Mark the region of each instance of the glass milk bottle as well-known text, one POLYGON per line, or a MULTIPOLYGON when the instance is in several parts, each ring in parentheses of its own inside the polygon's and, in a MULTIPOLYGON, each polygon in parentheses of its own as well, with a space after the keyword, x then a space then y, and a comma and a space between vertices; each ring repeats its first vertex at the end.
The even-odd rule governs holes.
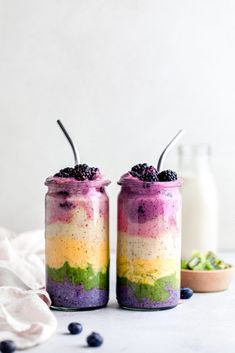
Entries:
POLYGON ((182 258, 189 258, 194 250, 197 250, 204 253, 210 250, 210 251, 217 252, 218 215, 218 206, 216 186, 210 163, 211 151, 209 145, 193 145, 191 146, 179 146, 178 150, 179 162, 179 176, 183 179, 182 196, 182 201, 183 205, 182 212, 182 258))

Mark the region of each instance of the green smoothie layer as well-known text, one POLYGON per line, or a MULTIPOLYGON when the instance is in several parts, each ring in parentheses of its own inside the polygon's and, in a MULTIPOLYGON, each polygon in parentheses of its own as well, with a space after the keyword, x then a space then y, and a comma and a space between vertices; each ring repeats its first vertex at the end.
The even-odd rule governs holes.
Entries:
POLYGON ((104 272, 95 272, 90 264, 85 269, 77 267, 78 268, 71 267, 68 262, 65 262, 62 268, 57 269, 46 266, 47 272, 48 277, 54 281, 63 283, 66 280, 75 285, 79 284, 83 285, 85 290, 89 290, 93 288, 104 289, 108 289, 109 285, 109 273, 108 269, 104 272))
POLYGON ((136 297, 140 299, 147 298, 151 299, 153 301, 165 301, 170 297, 170 293, 168 289, 179 290, 180 286, 179 281, 176 275, 176 273, 172 274, 173 275, 163 277, 155 281, 153 285, 138 283, 133 282, 129 280, 125 277, 117 277, 117 285, 129 286, 133 291, 136 297))

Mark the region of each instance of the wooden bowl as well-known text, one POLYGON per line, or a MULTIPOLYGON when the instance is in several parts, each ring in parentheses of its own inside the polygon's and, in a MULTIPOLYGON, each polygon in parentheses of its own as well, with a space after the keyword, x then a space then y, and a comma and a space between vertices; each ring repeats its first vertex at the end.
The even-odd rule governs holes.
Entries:
POLYGON ((190 288, 195 292, 214 292, 223 291, 227 289, 233 277, 234 271, 234 266, 223 270, 211 270, 207 271, 203 270, 202 271, 186 270, 181 270, 181 288, 186 287, 190 288))

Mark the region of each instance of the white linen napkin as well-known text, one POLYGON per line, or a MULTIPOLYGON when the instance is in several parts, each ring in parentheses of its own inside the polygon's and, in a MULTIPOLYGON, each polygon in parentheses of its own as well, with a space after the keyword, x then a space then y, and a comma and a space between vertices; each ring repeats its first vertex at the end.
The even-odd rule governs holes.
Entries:
POLYGON ((0 227, 0 341, 8 339, 14 340, 19 349, 29 348, 45 341, 53 334, 57 326, 56 320, 49 308, 51 303, 48 293, 43 289, 45 281, 44 256, 44 236, 43 231, 37 231, 27 232, 16 235, 0 227))

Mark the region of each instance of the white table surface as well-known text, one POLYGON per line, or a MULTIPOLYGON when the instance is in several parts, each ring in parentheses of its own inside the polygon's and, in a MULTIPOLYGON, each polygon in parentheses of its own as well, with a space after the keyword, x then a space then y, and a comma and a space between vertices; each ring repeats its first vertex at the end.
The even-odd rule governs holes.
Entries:
MULTIPOLYGON (((27 350, 28 353, 63 353, 88 352, 113 353, 119 352, 142 353, 144 352, 153 353, 231 353, 235 351, 235 278, 228 290, 223 292, 203 294, 194 294, 192 298, 173 309, 165 311, 146 312, 128 311, 119 308, 115 300, 115 277, 114 268, 111 267, 111 296, 109 304, 107 308, 92 311, 82 312, 59 312, 53 311, 58 321, 58 329, 52 338, 45 343, 32 349, 27 350), (86 336, 93 331, 99 332, 104 337, 104 342, 102 346, 98 348, 88 348, 86 344, 86 336), (79 335, 71 335, 67 333, 67 325, 72 321, 77 321, 83 324, 83 332, 79 335)), ((231 254, 222 254, 223 258, 228 261, 235 264, 235 253, 231 254)))

